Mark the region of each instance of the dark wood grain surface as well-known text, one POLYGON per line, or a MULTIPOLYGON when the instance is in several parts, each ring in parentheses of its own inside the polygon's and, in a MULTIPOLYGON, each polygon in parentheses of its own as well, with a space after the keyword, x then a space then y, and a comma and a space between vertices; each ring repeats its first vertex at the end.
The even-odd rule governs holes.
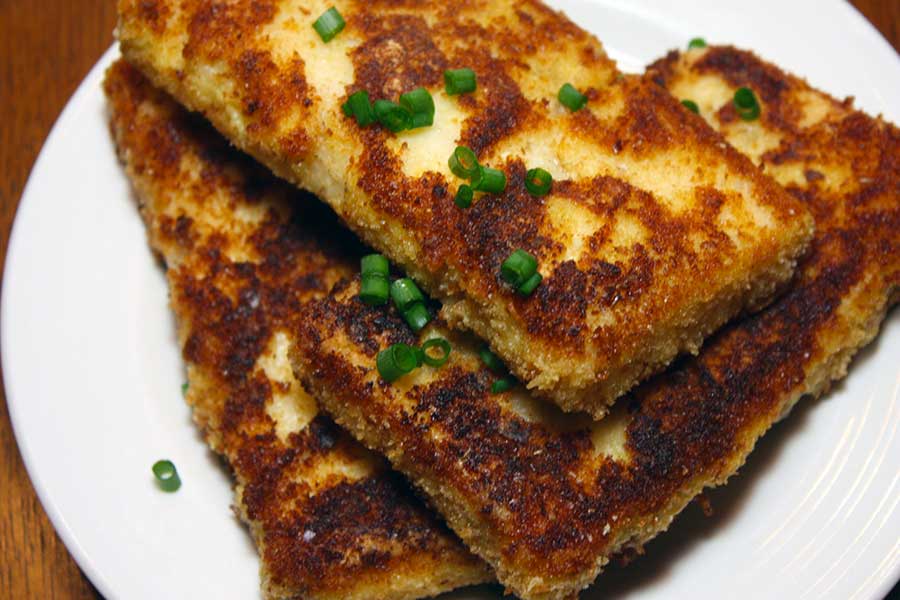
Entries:
MULTIPOLYGON (((115 19, 114 0, 0 0, 0 184, 0 265, 4 261, 10 229, 24 184, 36 156, 54 120, 87 71, 111 43, 115 19)), ((100 597, 79 570, 51 526, 35 495, 18 452, 7 415, 5 397, 0 397, 0 598, 23 599, 84 600, 100 597)), ((900 48, 900 3, 896 0, 855 0, 854 4, 877 26, 896 49, 900 48)))

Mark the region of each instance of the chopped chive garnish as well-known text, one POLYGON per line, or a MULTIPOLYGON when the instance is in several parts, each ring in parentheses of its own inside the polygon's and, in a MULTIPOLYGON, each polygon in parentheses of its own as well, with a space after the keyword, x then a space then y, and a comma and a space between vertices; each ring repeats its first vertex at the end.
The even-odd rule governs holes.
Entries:
POLYGON ((504 392, 510 390, 514 385, 514 380, 507 378, 497 379, 492 385, 491 388, 491 393, 496 394, 504 392))
POLYGON ((389 294, 389 284, 387 279, 378 275, 375 275, 361 278, 359 297, 362 302, 368 305, 375 306, 386 304, 389 294))
POLYGON ((543 196, 550 192, 552 184, 552 177, 549 172, 541 168, 534 168, 526 172, 525 181, 526 190, 532 195, 537 196, 543 196))
POLYGON ((420 87, 400 96, 400 105, 408 111, 412 116, 411 129, 432 125, 434 120, 435 108, 434 102, 430 93, 424 88, 420 87))
POLYGON ((363 90, 350 95, 347 101, 342 107, 344 114, 354 117, 360 127, 365 127, 370 125, 376 121, 375 113, 369 98, 369 93, 363 90))
POLYGON ((576 111, 582 108, 586 105, 588 98, 569 83, 565 83, 560 89, 558 93, 558 98, 561 103, 572 111, 576 111))
POLYGON ((476 155, 471 149, 463 146, 458 146, 451 155, 448 162, 450 170, 457 176, 464 179, 471 180, 478 175, 480 168, 476 155))
POLYGON ((707 43, 704 38, 697 37, 699 38, 694 38, 689 41, 688 46, 689 49, 698 49, 707 47, 707 43))
POLYGON ((190 383, 186 382, 182 384, 181 389, 182 394, 185 395, 187 394, 189 388, 189 384, 190 383))
POLYGON ((531 277, 527 279, 524 283, 517 288, 518 293, 524 296, 528 296, 532 294, 537 287, 542 281, 542 275, 539 273, 534 273, 531 277))
POLYGON ((413 331, 417 333, 421 331, 431 320, 431 316, 423 303, 417 303, 412 305, 406 310, 400 313, 413 331))
POLYGON ((152 467, 152 471, 157 481, 159 487, 164 491, 169 492, 173 492, 179 489, 181 485, 181 481, 174 464, 169 460, 158 460, 152 467))
POLYGON ((516 288, 520 288, 530 280, 537 271, 537 261, 535 257, 522 249, 519 249, 514 252, 505 260, 501 266, 501 275, 504 280, 516 288))
POLYGON ((393 282, 390 287, 390 293, 395 305, 401 313, 406 311, 413 305, 417 303, 423 303, 425 299, 423 295, 413 280, 409 278, 402 278, 393 282))
POLYGON ((363 277, 374 275, 379 275, 385 278, 387 278, 389 274, 389 263, 386 257, 380 254, 372 254, 364 256, 361 260, 361 273, 363 277))
POLYGON ((359 297, 361 301, 369 305, 382 305, 387 302, 389 294, 389 283, 388 279, 389 267, 387 259, 379 254, 373 254, 362 257, 361 262, 361 281, 359 297))
POLYGON ((339 32, 343 30, 346 24, 343 18, 335 7, 331 7, 314 22, 313 26, 323 41, 327 43, 335 37, 339 32))
POLYGON ((451 351, 451 345, 445 338, 433 338, 426 341, 421 348, 423 362, 429 366, 439 368, 448 362, 451 351), (441 356, 436 358, 428 353, 433 348, 438 348, 441 352, 441 356))
POLYGON ((412 124, 412 117, 411 113, 401 106, 393 102, 387 100, 379 99, 374 102, 374 113, 377 121, 391 131, 395 133, 409 129, 412 124))
POLYGON ((735 93, 733 102, 737 112, 742 119, 746 121, 751 121, 756 119, 760 116, 761 108, 754 93, 751 89, 744 87, 740 87, 735 93))
POLYGON ((502 192, 506 187, 506 176, 504 172, 500 170, 487 167, 481 166, 479 172, 471 182, 473 190, 496 194, 502 192))
POLYGON ((413 350, 415 354, 417 367, 421 367, 424 362, 425 353, 424 353, 423 349, 419 348, 413 347, 413 350))
POLYGON ((490 371, 499 374, 505 374, 507 371, 506 367, 499 357, 495 354, 486 346, 483 346, 479 351, 479 357, 480 359, 490 371))
POLYGON ((468 185, 464 184, 460 186, 454 199, 456 206, 463 209, 471 207, 474 195, 474 190, 468 185))
POLYGON ((696 102, 686 99, 681 101, 681 104, 686 108, 695 114, 699 114, 699 107, 696 102))
POLYGON ((376 360, 376 367, 382 379, 389 383, 394 381, 414 370, 418 365, 416 353, 414 349, 408 345, 403 343, 397 343, 378 353, 376 360))
POLYGON ((472 69, 466 68, 452 70, 445 70, 444 75, 445 87, 447 95, 455 95, 474 92, 477 86, 476 75, 472 69))

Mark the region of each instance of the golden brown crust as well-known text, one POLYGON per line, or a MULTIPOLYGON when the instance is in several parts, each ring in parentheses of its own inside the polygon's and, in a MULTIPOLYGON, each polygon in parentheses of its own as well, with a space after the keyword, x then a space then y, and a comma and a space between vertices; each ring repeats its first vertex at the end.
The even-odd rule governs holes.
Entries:
MULTIPOLYGON (((875 336, 888 308, 900 295, 900 129, 851 109, 746 52, 714 47, 704 53, 673 54, 650 68, 649 75, 682 97, 707 97, 710 87, 729 101, 735 86, 758 80, 744 73, 765 73, 766 85, 781 95, 764 94, 763 119, 747 128, 716 119, 726 103, 706 107, 714 123, 814 212, 817 228, 812 250, 787 293, 762 312, 729 325, 708 340, 698 357, 683 359, 621 400, 612 415, 598 424, 585 417, 560 415, 519 393, 493 395, 488 390, 495 377, 479 364, 472 340, 454 336, 452 361, 441 370, 425 370, 389 386, 380 380, 372 365, 373 352, 401 336, 406 327, 394 312, 361 307, 351 284, 309 305, 310 318, 301 322, 294 367, 335 418, 371 447, 378 449, 422 488, 472 549, 490 562, 507 588, 526 598, 563 597, 590 583, 610 554, 641 544, 660 531, 702 488, 723 483, 741 465, 759 437, 803 395, 819 395, 844 374, 852 355, 875 336)), ((715 210, 716 195, 710 192, 705 201, 715 210)), ((445 334, 440 323, 427 335, 445 334)))
POLYGON ((188 399, 210 445, 227 460, 237 480, 237 510, 250 526, 261 553, 264 590, 268 598, 416 598, 487 579, 486 571, 422 505, 398 476, 387 471, 384 461, 362 448, 316 409, 290 375, 279 378, 270 347, 274 340, 295 328, 301 302, 320 295, 355 271, 361 246, 339 226, 330 211, 274 179, 259 166, 232 150, 213 130, 152 87, 135 69, 120 61, 109 70, 104 86, 112 109, 112 127, 122 159, 138 193, 151 244, 166 266, 182 346, 189 373, 188 399), (293 427, 282 426, 283 412, 297 419, 293 427), (291 404, 279 413, 275 407, 283 400, 291 404))
POLYGON ((694 351, 705 337, 744 307, 763 304, 789 276, 811 233, 811 221, 801 206, 664 91, 638 77, 620 76, 597 40, 536 0, 521 2, 336 2, 348 26, 335 40, 323 45, 309 26, 327 5, 281 0, 157 0, 156 5, 171 9, 164 26, 141 13, 139 0, 121 0, 119 34, 125 56, 186 105, 204 113, 229 138, 280 175, 322 196, 363 240, 382 250, 444 304, 444 315, 455 327, 472 329, 489 341, 524 382, 569 410, 583 409, 601 417, 610 401, 684 351, 694 351), (437 128, 446 127, 439 141, 422 132, 396 136, 379 127, 359 129, 338 108, 350 93, 365 88, 373 98, 391 98, 418 86, 427 86, 438 99, 437 128), (506 170, 510 185, 502 195, 480 197, 472 209, 461 211, 451 202, 460 180, 450 175, 445 162, 455 143, 471 145, 483 163, 506 170), (518 247, 537 255, 545 281, 530 298, 521 298, 498 277, 501 262, 518 247), (442 70, 464 66, 477 70, 478 92, 451 99, 442 94, 442 70), (557 182, 551 194, 538 200, 524 190, 523 173, 534 165, 551 169, 557 182), (556 90, 568 79, 590 98, 589 108, 570 114, 556 100, 556 90), (686 279, 704 283, 690 288, 680 285, 686 279))

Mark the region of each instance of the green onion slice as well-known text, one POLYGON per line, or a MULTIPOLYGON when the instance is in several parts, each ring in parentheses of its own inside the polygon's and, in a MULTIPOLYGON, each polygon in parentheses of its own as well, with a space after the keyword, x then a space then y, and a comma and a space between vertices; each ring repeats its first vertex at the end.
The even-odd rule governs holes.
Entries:
POLYGON ((447 363, 452 349, 450 344, 445 338, 433 338, 426 341, 421 347, 422 355, 422 359, 424 363, 432 367, 437 368, 441 367, 447 363), (440 357, 434 357, 428 353, 433 348, 438 348, 441 352, 440 357))
POLYGON ((375 112, 370 101, 368 92, 362 90, 350 95, 347 101, 342 107, 344 113, 348 116, 354 117, 360 127, 366 127, 374 123, 376 120, 375 112))
POLYGON ((377 121, 391 131, 395 133, 409 129, 412 124, 412 117, 411 113, 401 106, 393 102, 387 100, 379 99, 374 102, 374 113, 377 121))
POLYGON ((393 282, 390 287, 390 295, 398 309, 401 313, 406 311, 413 305, 417 303, 423 303, 425 299, 423 295, 413 280, 409 278, 402 278, 393 282))
POLYGON ((186 382, 182 384, 181 389, 182 394, 185 395, 187 394, 189 388, 189 384, 190 383, 186 382))
POLYGON ((535 257, 522 249, 518 249, 509 256, 501 265, 501 275, 504 280, 515 288, 519 288, 528 282, 537 271, 537 261, 535 257))
POLYGON ((468 185, 464 184, 460 186, 454 199, 456 206, 463 209, 471 207, 474 195, 474 190, 468 185))
POLYGON ((478 175, 471 181, 473 190, 496 194, 504 191, 506 187, 506 176, 504 172, 500 170, 482 166, 480 167, 478 175))
POLYGON ((412 115, 411 129, 432 125, 434 120, 435 108, 434 102, 430 93, 425 88, 421 87, 400 96, 400 105, 412 115))
POLYGON ((761 110, 760 106, 754 93, 751 89, 744 87, 740 87, 735 93, 733 102, 737 112, 742 119, 746 121, 751 121, 756 119, 760 116, 761 110))
POLYGON ((569 83, 565 83, 560 89, 558 93, 558 98, 561 103, 572 111, 577 111, 584 107, 588 100, 586 96, 577 90, 574 86, 569 83))
POLYGON ((507 371, 506 367, 499 357, 495 354, 486 346, 484 346, 479 351, 479 357, 489 370, 498 374, 505 374, 507 371))
POLYGON ((361 275, 364 277, 372 275, 378 275, 387 278, 389 274, 389 263, 386 257, 380 254, 371 254, 364 256, 361 260, 361 275))
POLYGON ((408 345, 403 343, 397 343, 378 353, 376 360, 376 366, 380 376, 387 382, 390 383, 409 373, 415 369, 418 365, 415 349, 408 345))
POLYGON ((450 170, 457 176, 464 179, 471 180, 479 174, 480 168, 476 155, 471 149, 463 146, 458 146, 451 155, 448 162, 450 170))
POLYGON ((335 37, 339 32, 343 30, 346 24, 343 18, 335 7, 331 7, 314 22, 313 26, 323 41, 327 43, 335 37))
POLYGON ((509 378, 504 378, 496 380, 491 387, 491 393, 496 394, 501 393, 510 390, 514 385, 514 381, 509 378))
POLYGON ((696 114, 699 114, 699 107, 696 102, 688 99, 685 99, 680 102, 687 109, 696 114))
POLYGON ((542 275, 539 273, 535 273, 530 277, 521 285, 517 288, 517 292, 524 296, 530 296, 541 282, 542 280, 542 275))
POLYGON ((541 168, 534 168, 526 172, 525 183, 527 191, 532 195, 540 197, 546 195, 550 191, 552 184, 552 175, 547 171, 541 168))
POLYGON ((688 49, 698 49, 707 47, 707 43, 704 38, 697 37, 690 40, 688 44, 688 49))
POLYGON ((173 492, 179 489, 181 485, 181 481, 174 464, 169 460, 160 460, 152 465, 152 471, 158 483, 158 486, 164 491, 169 492, 173 492))
POLYGON ((421 331, 431 320, 431 316, 423 303, 412 304, 407 310, 400 312, 404 319, 413 331, 417 333, 421 331))
POLYGON ((389 295, 389 283, 387 278, 375 273, 374 275, 362 276, 359 295, 360 300, 364 303, 371 306, 379 306, 387 303, 389 295))
POLYGON ((445 90, 448 95, 455 95, 474 92, 477 86, 476 75, 472 69, 466 68, 452 70, 447 70, 444 72, 445 90))

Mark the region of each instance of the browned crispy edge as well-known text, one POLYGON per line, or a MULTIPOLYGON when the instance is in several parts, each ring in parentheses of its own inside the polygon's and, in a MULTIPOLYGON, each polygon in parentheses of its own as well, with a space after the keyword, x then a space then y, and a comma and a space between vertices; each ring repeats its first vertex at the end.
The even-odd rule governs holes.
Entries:
POLYGON ((421 504, 397 475, 322 415, 283 443, 275 434, 274 423, 264 412, 274 384, 252 368, 274 332, 294 327, 300 301, 316 296, 355 269, 359 245, 340 229, 330 213, 286 186, 234 151, 204 123, 177 107, 122 60, 109 69, 104 86, 112 111, 111 126, 121 158, 136 189, 152 247, 169 267, 167 273, 190 378, 189 398, 197 422, 211 447, 228 461, 237 482, 236 510, 249 526, 261 553, 264 595, 271 598, 415 598, 490 579, 487 572, 421 504), (167 199, 190 194, 197 204, 183 211, 202 210, 206 193, 228 189, 236 206, 271 203, 269 219, 247 235, 259 257, 258 262, 234 263, 224 257, 228 231, 205 233, 185 214, 175 217, 165 213, 167 199), (373 474, 355 482, 336 481, 313 493, 301 473, 325 460, 372 466, 373 474))
MULTIPOLYGON (((807 174, 805 184, 787 186, 788 192, 808 205, 817 219, 817 236, 792 288, 765 311, 727 327, 711 339, 698 357, 685 359, 622 400, 629 416, 626 444, 631 462, 604 461, 589 482, 569 478, 591 451, 590 438, 584 429, 555 435, 542 426, 501 412, 487 391, 489 375, 452 367, 431 387, 413 390, 405 399, 413 404, 412 415, 400 415, 390 399, 390 391, 362 380, 365 373, 347 363, 340 355, 323 351, 318 341, 344 331, 370 357, 379 347, 409 337, 401 320, 360 306, 349 288, 311 304, 311 318, 302 324, 295 366, 331 413, 366 444, 381 451, 424 490, 470 547, 494 566, 502 583, 525 597, 553 597, 572 592, 593 579, 606 557, 624 547, 639 545, 654 535, 704 486, 721 484, 741 465, 759 437, 803 395, 819 395, 844 374, 852 355, 875 336, 889 306, 900 298, 900 132, 895 126, 844 107, 825 122, 805 130, 785 122, 783 147, 763 159, 768 164, 801 161, 807 174), (847 191, 830 192, 815 165, 837 161, 853 169, 847 191), (530 588, 533 577, 543 577, 549 584, 541 589, 530 588), (440 444, 428 436, 433 428, 444 436, 440 444)), ((700 68, 712 70, 736 83, 763 76, 772 88, 804 84, 748 53, 726 48, 712 50, 700 68)), ((651 76, 664 84, 671 58, 651 68, 651 76)), ((762 92, 768 104, 780 99, 762 92)))

